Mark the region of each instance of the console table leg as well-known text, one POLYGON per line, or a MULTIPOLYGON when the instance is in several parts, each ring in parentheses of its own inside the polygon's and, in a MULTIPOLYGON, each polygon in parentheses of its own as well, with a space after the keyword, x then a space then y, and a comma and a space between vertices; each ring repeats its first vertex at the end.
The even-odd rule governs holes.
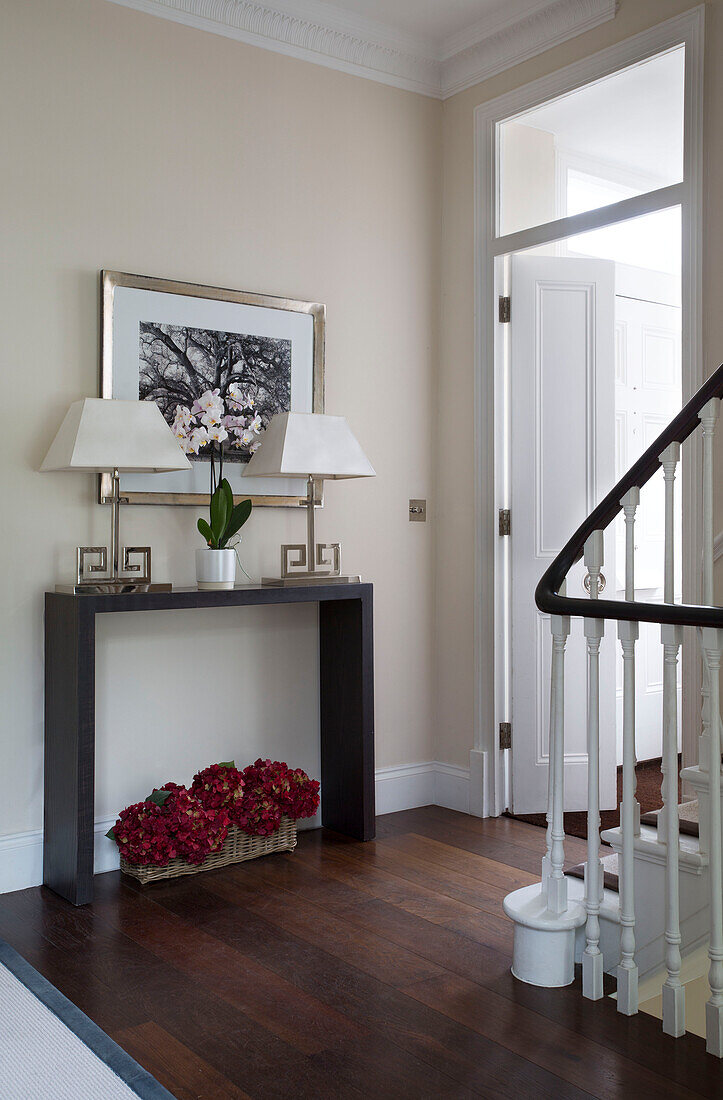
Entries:
POLYGON ((95 638, 95 613, 93 608, 70 596, 51 593, 46 595, 45 614, 45 690, 44 883, 73 904, 80 905, 91 902, 93 895, 94 842, 95 638))
POLYGON ((320 659, 321 777, 322 821, 324 826, 360 840, 372 840, 375 834, 374 755, 373 618, 372 595, 361 599, 332 600, 319 603, 320 659))

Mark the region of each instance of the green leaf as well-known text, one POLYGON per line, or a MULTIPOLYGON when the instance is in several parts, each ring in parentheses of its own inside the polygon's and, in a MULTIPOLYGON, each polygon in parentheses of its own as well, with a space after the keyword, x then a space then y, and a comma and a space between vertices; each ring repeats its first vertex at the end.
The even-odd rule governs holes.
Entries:
POLYGON ((226 500, 227 520, 229 519, 232 513, 234 505, 233 504, 233 493, 230 485, 227 479, 223 478, 220 483, 219 487, 223 492, 226 500))
POLYGON ((250 499, 245 499, 234 507, 227 524, 223 539, 224 545, 241 528, 248 519, 252 510, 252 503, 250 499))
POLYGON ((116 842, 117 843, 113 826, 105 835, 107 838, 112 840, 116 842))
POLYGON ((162 807, 170 796, 171 795, 171 791, 161 789, 153 791, 144 801, 154 803, 162 807))
POLYGON ((220 762, 218 766, 220 767, 227 768, 231 768, 235 767, 235 763, 232 759, 232 761, 220 762))
POLYGON ((197 526, 199 531, 207 543, 213 548, 214 548, 215 537, 207 521, 200 517, 197 522, 197 526))
POLYGON ((211 498, 210 509, 211 528, 217 542, 220 542, 225 530, 228 518, 228 503, 226 494, 223 488, 219 485, 211 498))

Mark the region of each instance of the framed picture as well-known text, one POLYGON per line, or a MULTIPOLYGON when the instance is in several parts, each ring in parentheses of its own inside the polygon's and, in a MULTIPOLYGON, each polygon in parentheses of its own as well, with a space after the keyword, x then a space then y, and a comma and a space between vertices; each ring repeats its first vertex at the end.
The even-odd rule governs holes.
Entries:
MULTIPOLYGON (((324 412, 324 349, 325 305, 110 271, 102 271, 102 330, 101 397, 155 401, 192 462, 192 470, 170 473, 120 474, 120 489, 128 503, 202 505, 209 503, 210 451, 220 432, 224 449, 224 472, 236 497, 253 499, 254 505, 297 506, 306 500, 304 479, 243 478, 243 470, 273 415, 282 411, 324 412)), ((103 474, 100 485, 101 502, 111 494, 111 476, 103 474)))

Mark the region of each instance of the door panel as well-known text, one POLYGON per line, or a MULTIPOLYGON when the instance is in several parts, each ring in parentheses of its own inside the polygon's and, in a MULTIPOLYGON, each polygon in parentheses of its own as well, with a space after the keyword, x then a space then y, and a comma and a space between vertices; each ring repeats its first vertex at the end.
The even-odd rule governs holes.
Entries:
MULTIPOLYGON (((608 261, 517 255, 511 261, 512 322, 510 327, 512 540, 511 545, 512 631, 512 806, 517 814, 546 810, 548 762, 550 667, 550 622, 534 605, 534 589, 543 572, 583 519, 614 483, 615 457, 614 376, 614 264, 608 261)), ((565 809, 576 810, 587 807, 586 698, 586 654, 581 621, 573 620, 566 658, 565 809)), ((616 803, 615 652, 614 628, 601 644, 601 808, 610 808, 616 803)), ((606 534, 604 572, 615 585, 614 533, 606 534)), ((568 594, 583 594, 584 565, 579 562, 568 576, 568 594)))
MULTIPOLYGON (((621 476, 656 438, 682 406, 681 317, 679 280, 661 273, 619 265, 616 271, 616 416, 620 423, 616 478, 621 476)), ((661 756, 662 742, 662 650, 658 625, 641 623, 636 665, 636 753, 639 761, 661 756)), ((643 489, 636 516, 635 563, 635 598, 647 602, 662 602, 664 569, 664 482, 661 468, 643 489)), ((682 547, 682 480, 680 467, 676 476, 675 573, 675 595, 680 599, 682 547)), ((617 569, 616 598, 624 599, 624 520, 619 516, 616 522, 617 569)), ((622 761, 622 713, 621 658, 618 654, 618 762, 622 761)))

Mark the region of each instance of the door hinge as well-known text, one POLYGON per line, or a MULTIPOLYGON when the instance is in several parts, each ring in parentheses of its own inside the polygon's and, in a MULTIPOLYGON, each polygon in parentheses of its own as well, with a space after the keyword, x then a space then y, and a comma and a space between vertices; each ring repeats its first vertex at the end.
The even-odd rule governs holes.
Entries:
POLYGON ((510 323, 511 319, 511 300, 510 296, 500 296, 498 300, 498 311, 499 323, 503 324, 510 323))
POLYGON ((511 749, 512 737, 512 725, 508 722, 501 722, 499 725, 499 749, 511 749))
POLYGON ((511 514, 510 509, 499 509, 498 526, 498 532, 500 536, 509 536, 511 533, 511 514))

